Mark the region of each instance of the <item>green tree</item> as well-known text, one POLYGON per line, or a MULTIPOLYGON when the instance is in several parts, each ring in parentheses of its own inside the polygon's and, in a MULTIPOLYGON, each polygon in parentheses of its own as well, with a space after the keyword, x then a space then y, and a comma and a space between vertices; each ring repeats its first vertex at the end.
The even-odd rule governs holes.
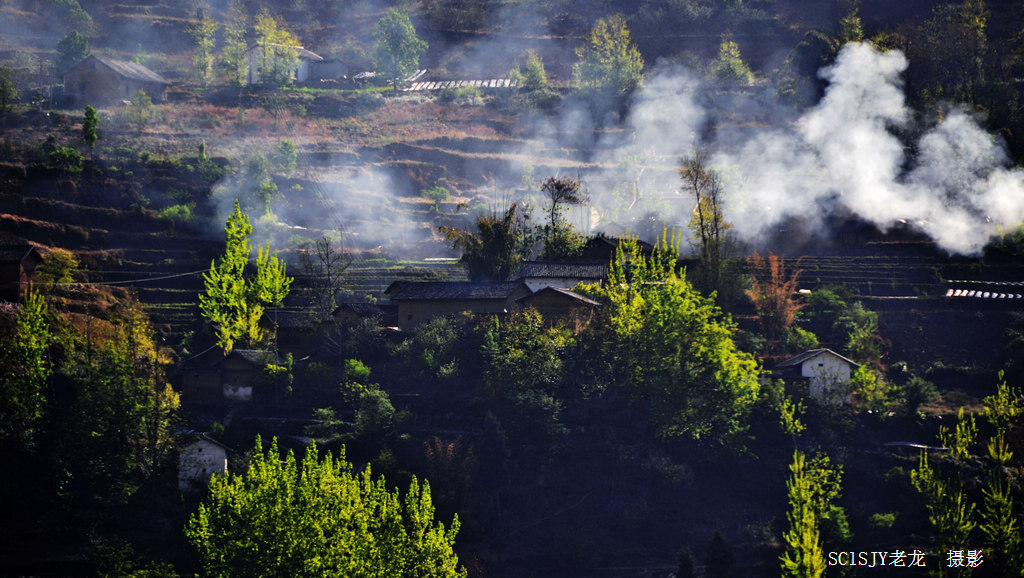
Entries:
POLYGON ((138 134, 142 134, 145 129, 152 114, 153 108, 152 100, 146 92, 142 89, 138 89, 133 95, 127 110, 128 117, 131 123, 135 125, 138 134))
POLYGON ((295 171, 297 164, 297 153, 295 145, 293 141, 286 139, 282 139, 279 144, 273 157, 274 162, 278 169, 287 176, 291 176, 295 171))
POLYGON ((194 40, 196 47, 196 53, 193 58, 196 77, 203 88, 207 87, 213 76, 214 50, 218 25, 210 16, 209 12, 210 8, 205 2, 201 2, 196 8, 196 17, 194 22, 186 27, 186 33, 194 40))
POLYGON ((439 214, 441 203, 449 199, 451 195, 449 190, 447 188, 440 186, 434 186, 421 192, 422 196, 432 201, 432 211, 439 214))
POLYGON ((692 239, 697 248, 700 266, 698 287, 707 293, 723 289, 726 265, 732 254, 732 245, 729 235, 732 224, 726 220, 724 213, 724 188, 717 171, 710 167, 707 150, 699 149, 692 155, 683 158, 681 162, 682 166, 679 170, 683 185, 683 192, 692 196, 695 202, 689 227, 692 233, 692 239))
POLYGON ((0 441, 19 439, 29 445, 32 441, 36 426, 43 413, 46 401, 45 394, 48 379, 52 371, 47 352, 53 337, 47 319, 47 306, 44 298, 37 292, 30 289, 19 307, 12 331, 6 332, 0 340, 0 362, 2 366, 3 384, 0 388, 0 441))
POLYGON ((279 87, 288 85, 294 80, 292 73, 298 62, 298 41, 270 12, 268 8, 263 7, 257 15, 254 27, 256 45, 259 49, 258 67, 260 84, 271 87, 279 87))
POLYGON ((90 147, 93 147, 98 138, 97 130, 99 125, 99 118, 96 109, 91 106, 86 106, 82 125, 83 139, 90 147))
POLYGON ((226 222, 226 251, 219 261, 212 262, 210 271, 204 274, 204 291, 199 297, 199 306, 204 318, 214 326, 218 344, 226 351, 230 351, 237 340, 243 339, 255 344, 260 341, 263 333, 259 325, 265 305, 279 305, 288 293, 293 279, 285 274, 285 264, 275 255, 270 254, 269 243, 266 248, 260 247, 257 259, 255 276, 246 277, 246 269, 251 253, 249 239, 252 229, 248 216, 243 213, 236 198, 234 210, 226 222))
POLYGON ((535 233, 531 221, 531 210, 514 202, 501 217, 495 213, 488 215, 480 215, 476 220, 476 232, 464 231, 454 227, 440 226, 439 230, 453 243, 453 248, 462 250, 460 261, 467 270, 470 280, 506 280, 512 278, 519 270, 522 263, 532 254, 535 243, 535 233))
POLYGON ((246 36, 246 31, 249 17, 243 0, 231 0, 228 9, 227 21, 224 33, 224 41, 223 62, 228 72, 230 84, 240 88, 246 85, 248 74, 248 46, 246 36))
POLYGON ((57 58, 55 66, 58 73, 62 73, 90 55, 89 41, 88 37, 75 30, 71 30, 57 43, 57 58))
POLYGON ((820 537, 819 517, 821 512, 820 497, 814 476, 807 466, 805 455, 798 450, 794 452, 794 460, 789 467, 791 475, 786 484, 789 498, 790 510, 786 515, 790 525, 783 537, 786 544, 786 552, 780 557, 784 576, 796 578, 818 578, 824 575, 825 567, 825 558, 820 537))
POLYGON ((0 115, 6 123, 7 112, 12 103, 16 102, 20 97, 20 93, 15 82, 15 74, 11 67, 5 65, 0 67, 0 115))
POLYGON ((753 76, 749 67, 741 58, 739 46, 735 41, 727 38, 721 42, 718 57, 710 64, 710 75, 718 82, 728 86, 746 87, 753 83, 753 76))
POLYGON ((258 437, 255 452, 245 473, 212 476, 208 496, 191 517, 185 529, 186 537, 199 552, 202 574, 213 576, 291 576, 438 577, 466 576, 465 570, 459 566, 453 547, 459 524, 457 516, 448 528, 435 521, 429 485, 413 478, 404 496, 389 490, 382 476, 374 479, 368 466, 356 474, 344 457, 344 449, 336 460, 329 453, 321 461, 314 446, 308 447, 300 464, 291 451, 281 460, 275 440, 265 454, 258 437))
POLYGON ((626 24, 626 20, 621 14, 599 19, 588 35, 584 45, 576 49, 577 62, 573 68, 573 80, 577 90, 619 99, 625 98, 642 85, 644 62, 642 56, 630 37, 630 32, 626 24))
POLYGON ((581 235, 577 233, 571 223, 564 217, 564 209, 566 205, 581 205, 589 202, 589 197, 580 191, 581 186, 578 180, 571 178, 561 178, 549 177, 541 184, 541 190, 547 194, 549 199, 548 209, 548 222, 543 229, 544 241, 544 247, 539 258, 543 260, 558 260, 568 257, 576 256, 582 248, 585 240, 581 235))
POLYGON ((420 55, 428 49, 428 44, 419 38, 407 14, 395 10, 391 10, 378 21, 376 28, 376 45, 375 50, 377 66, 380 72, 392 80, 393 88, 397 92, 399 79, 405 77, 418 67, 420 55))
POLYGON ((649 407, 659 437, 666 439, 689 439, 708 444, 723 445, 738 443, 747 426, 748 417, 759 393, 757 362, 752 356, 737 349, 733 339, 737 326, 710 299, 702 296, 677 269, 678 239, 663 238, 651 255, 643 255, 634 239, 622 242, 610 267, 607 283, 600 287, 587 286, 576 290, 605 303, 599 310, 600 324, 608 329, 608 358, 615 371, 614 379, 632 393, 632 397, 649 407))
POLYGON ((72 252, 64 249, 54 248, 46 252, 43 261, 37 269, 36 276, 36 281, 43 292, 48 293, 58 292, 64 290, 74 282, 74 277, 80 266, 79 262, 72 252))

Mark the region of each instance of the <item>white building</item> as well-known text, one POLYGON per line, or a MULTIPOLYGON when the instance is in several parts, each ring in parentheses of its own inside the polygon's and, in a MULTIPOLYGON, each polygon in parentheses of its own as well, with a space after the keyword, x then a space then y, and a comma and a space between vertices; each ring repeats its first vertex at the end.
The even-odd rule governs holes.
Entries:
POLYGON ((197 490, 206 485, 213 473, 226 474, 227 470, 227 454, 229 448, 205 434, 200 434, 197 438, 180 449, 179 456, 179 490, 185 492, 197 490))
POLYGON ((302 83, 310 79, 310 63, 324 61, 322 57, 302 47, 290 47, 279 44, 264 45, 260 44, 254 44, 248 47, 247 57, 248 71, 247 82, 251 85, 263 83, 264 79, 261 73, 265 70, 275 70, 274 59, 278 58, 289 61, 288 69, 282 72, 295 83, 302 83), (295 50, 297 54, 297 59, 293 61, 290 57, 286 55, 288 50, 295 50))
POLYGON ((772 370, 772 377, 779 378, 792 382, 797 381, 807 382, 808 397, 823 403, 836 405, 851 402, 852 394, 850 385, 852 376, 859 364, 827 348, 806 351, 780 363, 772 370))

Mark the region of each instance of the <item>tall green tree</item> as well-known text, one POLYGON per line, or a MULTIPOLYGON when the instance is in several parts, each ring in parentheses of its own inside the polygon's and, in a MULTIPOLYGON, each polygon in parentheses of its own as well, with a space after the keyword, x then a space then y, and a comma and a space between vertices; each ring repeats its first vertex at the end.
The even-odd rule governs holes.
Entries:
POLYGON ((224 34, 223 64, 227 70, 230 84, 240 88, 246 85, 248 74, 248 47, 246 35, 249 18, 243 0, 230 0, 224 34))
POLYGON ((6 123, 6 118, 7 112, 12 103, 18 100, 20 93, 15 82, 15 74, 11 67, 5 65, 0 67, 0 116, 6 123))
POLYGON ((544 239, 544 247, 540 257, 544 260, 558 260, 577 255, 586 240, 577 232, 564 215, 565 207, 569 205, 581 205, 589 202, 589 197, 581 191, 581 186, 578 180, 566 177, 560 178, 550 177, 541 184, 541 190, 548 195, 549 203, 547 208, 548 214, 548 222, 543 229, 544 239))
POLYGON ((376 28, 376 44, 375 51, 378 70, 391 80, 395 91, 398 91, 398 80, 413 72, 419 65, 419 56, 428 49, 428 44, 419 38, 407 14, 395 10, 391 10, 378 21, 376 28))
POLYGON ((145 129, 152 115, 153 105, 151 97, 142 89, 138 89, 133 95, 128 107, 128 117, 130 122, 135 125, 137 133, 141 135, 145 129))
POLYGON ((584 44, 575 51, 577 62, 573 68, 573 81, 578 90, 621 99, 627 96, 642 85, 644 61, 636 45, 632 42, 625 18, 619 14, 598 20, 588 35, 584 44))
POLYGON ((659 437, 666 439, 687 439, 710 445, 738 444, 748 425, 748 416, 759 395, 758 366, 752 355, 739 351, 732 339, 737 327, 710 299, 702 296, 678 270, 677 259, 678 239, 663 238, 652 254, 644 255, 635 241, 622 242, 610 266, 608 281, 601 287, 589 286, 578 290, 604 303, 600 309, 598 325, 608 328, 608 357, 616 372, 614 379, 631 393, 634 400, 648 406, 659 437))
POLYGON ((743 87, 750 86, 753 82, 753 76, 749 67, 741 58, 739 45, 730 38, 726 38, 721 41, 718 57, 710 64, 710 71, 712 78, 725 85, 730 86, 743 87))
POLYGON ((729 235, 732 224, 726 220, 724 212, 724 187, 718 174, 710 165, 707 150, 699 149, 691 155, 683 158, 681 162, 682 166, 679 170, 683 185, 683 193, 691 196, 695 202, 689 227, 692 233, 692 239, 697 249, 700 266, 698 287, 703 291, 708 292, 721 290, 724 284, 727 261, 732 255, 732 245, 729 235))
POLYGON ((210 16, 210 7, 204 2, 200 2, 196 7, 196 14, 195 21, 186 27, 186 32, 193 40, 196 46, 196 52, 193 58, 196 77, 203 88, 207 87, 213 76, 214 50, 218 25, 210 16))
POLYGON ((47 352, 53 337, 47 319, 47 306, 44 298, 37 291, 29 290, 20 306, 11 331, 0 338, 0 360, 3 382, 0 388, 0 441, 19 439, 27 444, 31 444, 38 421, 42 417, 45 406, 47 382, 52 371, 47 352))
POLYGON ((199 307, 204 318, 214 326, 218 345, 229 352, 237 340, 243 339, 251 343, 258 343, 263 335, 259 322, 266 305, 279 306, 288 293, 293 279, 287 276, 284 263, 275 255, 270 254, 269 243, 266 248, 260 247, 257 258, 255 275, 247 276, 246 270, 251 254, 249 239, 252 229, 248 216, 242 212, 237 198, 234 209, 225 224, 226 251, 219 261, 212 262, 210 271, 204 274, 204 291, 199 297, 199 307))
POLYGON ((91 106, 86 106, 84 112, 82 127, 83 139, 90 147, 93 147, 98 138, 97 130, 99 125, 99 118, 96 109, 91 106))
POLYGON ((294 80, 292 73, 299 60, 298 52, 299 44, 298 39, 286 29, 283 22, 278 21, 265 6, 257 15, 254 25, 254 31, 256 42, 259 52, 259 84, 270 87, 279 87, 288 85, 294 80))
POLYGON ((337 459, 328 454, 319 460, 315 446, 307 448, 301 464, 290 450, 282 461, 275 440, 265 454, 259 439, 246 472, 239 474, 216 475, 210 480, 209 495, 190 518, 184 534, 198 551, 204 576, 338 576, 430 578, 458 577, 467 575, 452 548, 460 524, 456 517, 449 527, 435 521, 429 485, 413 478, 403 498, 397 490, 389 490, 382 476, 374 479, 368 466, 356 474, 342 452, 337 459))
POLYGON ((786 551, 781 557, 783 576, 795 578, 818 578, 824 575, 826 564, 820 536, 820 514, 822 509, 820 503, 816 504, 816 499, 820 499, 820 492, 816 485, 814 475, 809 471, 805 455, 798 450, 794 452, 794 460, 789 467, 791 475, 786 484, 789 498, 790 510, 787 514, 789 528, 783 536, 786 543, 786 551))
POLYGON ((57 58, 55 63, 55 67, 58 73, 62 73, 90 55, 89 41, 87 36, 84 35, 76 30, 71 30, 57 43, 57 58))

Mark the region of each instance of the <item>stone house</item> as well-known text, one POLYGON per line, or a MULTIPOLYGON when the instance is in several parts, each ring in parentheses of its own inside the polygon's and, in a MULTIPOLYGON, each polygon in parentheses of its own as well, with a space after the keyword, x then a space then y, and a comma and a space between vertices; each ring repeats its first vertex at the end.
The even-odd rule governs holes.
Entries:
POLYGON ((859 364, 827 348, 821 348, 807 351, 778 363, 771 372, 770 377, 784 380, 788 386, 796 388, 818 402, 832 405, 847 404, 852 402, 851 379, 859 364))
POLYGON ((10 245, 0 245, 0 301, 20 302, 24 296, 25 292, 31 285, 37 268, 43 261, 43 257, 34 246, 27 244, 14 244, 10 245))
POLYGON ((65 94, 77 104, 99 106, 112 104, 131 99, 135 92, 141 89, 156 103, 164 102, 166 90, 171 83, 160 75, 138 63, 122 61, 94 55, 90 55, 79 63, 73 66, 64 73, 64 84, 65 94))
POLYGON ((429 320, 440 316, 467 313, 476 315, 483 314, 504 314, 518 307, 517 300, 532 293, 528 286, 520 280, 512 281, 480 282, 416 282, 396 281, 384 292, 390 296, 391 304, 396 307, 398 327, 403 331, 408 331, 429 320))
POLYGON ((229 448, 206 434, 197 434, 194 439, 181 447, 179 452, 178 482, 180 491, 185 492, 201 491, 208 483, 212 474, 217 473, 223 475, 228 471, 228 456, 229 448))

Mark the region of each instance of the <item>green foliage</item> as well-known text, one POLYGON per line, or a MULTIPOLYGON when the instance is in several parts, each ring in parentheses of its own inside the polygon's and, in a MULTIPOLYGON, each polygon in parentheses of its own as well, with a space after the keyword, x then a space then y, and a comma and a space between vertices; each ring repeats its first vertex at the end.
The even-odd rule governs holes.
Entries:
POLYGON ((10 66, 4 65, 0 67, 0 117, 6 118, 7 112, 12 103, 16 102, 20 97, 20 92, 17 87, 15 80, 15 72, 10 66))
POLYGON ((273 158, 275 164, 279 171, 288 176, 292 175, 295 170, 297 163, 297 153, 295 145, 292 141, 286 139, 282 139, 277 148, 273 158))
POLYGON ((417 327, 411 339, 406 340, 400 347, 399 351, 403 351, 411 364, 410 369, 424 376, 444 380, 458 375, 459 367, 460 348, 463 344, 463 327, 457 318, 450 316, 438 316, 417 327))
POLYGON ((957 545, 966 543, 970 534, 976 526, 974 518, 976 506, 967 499, 962 483, 941 477, 929 463, 928 455, 925 450, 921 455, 918 468, 911 471, 911 481, 913 486, 924 499, 929 515, 928 519, 940 536, 940 549, 946 550, 957 545))
POLYGON ((65 26, 84 30, 88 30, 92 27, 93 23, 91 15, 83 9, 78 0, 47 0, 48 4, 63 21, 65 26))
POLYGON ((300 464, 291 451, 281 460, 275 440, 265 455, 258 437, 254 454, 246 472, 212 477, 208 497, 191 517, 184 532, 189 541, 198 550, 203 575, 218 576, 262 576, 272 569, 274 575, 293 576, 438 577, 466 576, 452 548, 459 525, 457 517, 448 528, 434 521, 434 510, 429 485, 413 478, 403 498, 397 490, 389 491, 383 478, 373 479, 369 466, 356 474, 344 458, 344 450, 336 460, 329 454, 319 460, 314 446, 308 447, 300 464))
POLYGON ((788 397, 783 397, 779 409, 782 428, 784 432, 793 436, 799 436, 806 429, 800 418, 804 415, 805 407, 802 402, 794 402, 788 397))
POLYGON ((534 229, 530 222, 532 211, 514 202, 503 215, 499 216, 495 213, 479 216, 476 220, 476 232, 463 231, 454 227, 440 226, 439 230, 452 242, 453 248, 462 250, 460 262, 467 270, 468 277, 473 281, 492 280, 506 280, 511 278, 518 272, 522 262, 531 255, 535 241, 534 229))
POLYGON ((71 30, 57 43, 57 58, 55 63, 55 67, 58 72, 62 73, 70 68, 90 55, 89 41, 87 37, 76 30, 71 30))
POLYGON ((561 178, 549 177, 541 184, 541 190, 548 195, 549 203, 547 208, 548 214, 548 222, 543 229, 544 246, 540 256, 540 260, 555 261, 577 256, 585 242, 585 238, 579 234, 563 214, 565 206, 587 204, 590 200, 588 195, 582 193, 580 182, 572 178, 561 178))
POLYGON ((659 437, 667 439, 680 438, 715 444, 738 443, 747 428, 749 414, 758 397, 759 390, 757 362, 751 355, 738 350, 733 341, 736 326, 711 300, 700 295, 676 269, 676 243, 663 239, 651 255, 643 255, 634 240, 623 241, 610 267, 608 281, 601 287, 582 289, 590 296, 605 302, 599 313, 602 324, 608 331, 608 355, 617 372, 617 378, 632 394, 634 399, 648 405, 659 437))
POLYGON ((915 415, 918 411, 921 405, 933 401, 939 397, 939 392, 934 383, 919 376, 915 375, 899 388, 899 394, 902 400, 904 412, 908 415, 915 415))
POLYGON ((432 201, 433 203, 433 212, 438 213, 440 212, 441 203, 449 199, 451 195, 449 190, 447 188, 440 186, 434 186, 421 192, 422 196, 432 201))
POLYGON ((271 256, 269 246, 259 249, 255 276, 248 278, 245 272, 251 252, 249 237, 252 231, 248 216, 242 213, 236 198, 234 210, 225 223, 226 247, 225 253, 218 262, 211 263, 210 271, 204 274, 204 291, 199 297, 199 307, 204 318, 214 326, 218 343, 226 352, 231 350, 237 340, 243 339, 256 344, 263 337, 259 322, 265 305, 279 306, 289 291, 292 281, 285 273, 285 265, 275 254, 271 256))
POLYGON ((891 512, 880 512, 871 515, 868 522, 870 527, 877 529, 891 529, 894 525, 897 517, 897 513, 891 512))
MULTIPOLYGON (((246 31, 248 20, 248 15, 243 0, 230 0, 224 34, 223 64, 227 68, 230 84, 240 88, 246 84, 248 73, 248 45, 246 37, 246 31)), ((245 109, 240 108, 240 113, 245 109)))
POLYGON ((86 106, 82 126, 83 140, 92 148, 98 139, 97 131, 99 124, 99 118, 96 109, 91 106, 86 106))
POLYGON ((679 171, 683 186, 683 193, 693 197, 695 205, 689 225, 692 240, 698 251, 699 264, 698 288, 708 294, 713 291, 721 292, 724 288, 726 263, 732 253, 732 243, 728 233, 733 225, 724 218, 724 187, 718 172, 710 167, 708 152, 700 148, 692 155, 682 159, 679 171))
POLYGON ((712 78, 723 85, 728 86, 747 87, 753 83, 753 75, 748 65, 744 63, 740 55, 739 45, 731 39, 724 39, 720 45, 718 57, 711 63, 709 72, 712 78))
POLYGON ((465 86, 459 87, 451 86, 442 90, 438 95, 438 99, 443 102, 453 102, 458 105, 465 106, 479 105, 482 101, 481 93, 478 87, 474 86, 465 86))
POLYGON ((186 33, 194 40, 196 47, 196 53, 193 58, 195 69, 195 75, 202 87, 206 88, 211 81, 213 76, 214 50, 218 25, 209 15, 209 6, 204 3, 199 7, 196 21, 186 27, 186 33))
POLYGON ((58 147, 48 153, 48 159, 51 166, 56 170, 69 176, 80 174, 82 170, 83 158, 80 152, 74 148, 66 147, 58 147))
POLYGON ((292 73, 299 60, 298 50, 299 46, 298 40, 273 16, 268 8, 264 7, 258 12, 254 26, 255 45, 259 48, 258 53, 259 61, 258 65, 259 81, 263 86, 278 87, 289 85, 294 80, 292 73))
POLYGON ((627 26, 626 18, 620 15, 599 19, 590 32, 583 46, 576 49, 577 62, 573 67, 573 81, 578 90, 619 99, 626 97, 642 85, 644 62, 642 56, 630 37, 630 32, 627 26))
POLYGON ((37 269, 36 274, 36 282, 42 291, 50 293, 64 291, 74 282, 74 277, 79 268, 79 262, 73 253, 64 249, 55 248, 46 252, 44 259, 37 269))
POLYGON ((854 397, 854 406, 860 411, 883 412, 890 408, 894 400, 894 389, 891 384, 875 371, 866 365, 860 365, 851 376, 850 389, 854 397))
POLYGON ((15 318, 13 330, 0 337, 0 368, 3 378, 3 385, 0 389, 0 441, 5 442, 14 439, 21 439, 26 445, 31 443, 38 420, 42 417, 46 402, 45 393, 47 382, 52 370, 47 353, 53 337, 49 327, 46 301, 39 293, 30 289, 26 293, 15 318))
POLYGON ((406 77, 418 67, 420 55, 426 51, 428 45, 418 37, 408 15, 393 9, 378 21, 375 32, 376 40, 375 52, 378 71, 391 80, 396 91, 400 79, 406 77))
POLYGON ((127 109, 128 117, 131 123, 135 125, 137 133, 141 135, 149 121, 153 111, 153 105, 152 100, 143 89, 139 89, 133 95, 127 109))
POLYGON ((560 421, 562 403, 556 395, 564 377, 563 354, 573 343, 571 333, 564 328, 546 327, 541 316, 535 309, 512 313, 502 320, 493 315, 483 327, 482 357, 485 363, 484 386, 493 405, 495 414, 514 440, 546 441, 567 431, 560 421))
POLYGON ((996 393, 983 399, 984 407, 983 414, 986 419, 999 435, 1005 434, 1019 422, 1020 415, 1024 415, 1024 398, 1021 394, 1019 389, 1009 386, 1004 378, 1004 374, 1000 372, 998 378, 996 393))
POLYGON ((791 475, 786 484, 789 498, 790 510, 787 514, 789 526, 783 537, 786 544, 786 551, 781 557, 783 576, 798 578, 817 578, 824 575, 825 567, 825 558, 821 543, 819 521, 823 493, 819 490, 812 467, 807 464, 805 456, 801 451, 794 451, 794 461, 789 466, 791 475))
POLYGON ((194 215, 195 205, 194 201, 189 203, 171 205, 160 210, 157 214, 157 218, 166 221, 171 224, 172 228, 178 224, 189 224, 195 221, 195 213, 194 215))

